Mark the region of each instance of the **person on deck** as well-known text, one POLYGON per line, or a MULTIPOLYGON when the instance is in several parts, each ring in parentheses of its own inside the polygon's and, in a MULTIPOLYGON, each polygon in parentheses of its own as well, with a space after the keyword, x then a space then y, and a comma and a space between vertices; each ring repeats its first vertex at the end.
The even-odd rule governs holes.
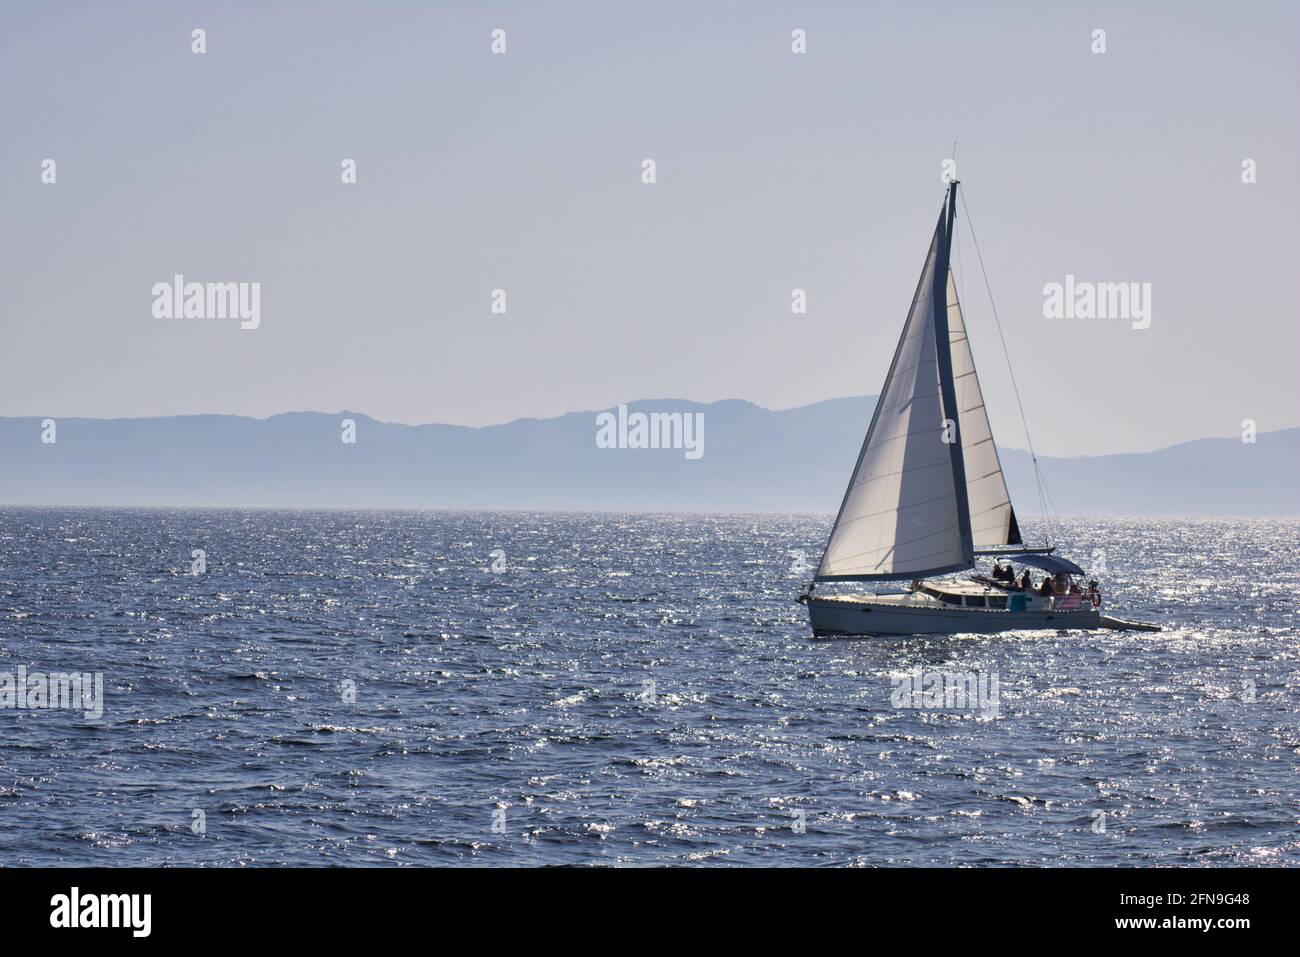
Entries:
POLYGON ((1033 587, 1032 577, 1030 571, 1026 567, 1020 579, 1020 588, 1025 591, 1030 591, 1033 587))

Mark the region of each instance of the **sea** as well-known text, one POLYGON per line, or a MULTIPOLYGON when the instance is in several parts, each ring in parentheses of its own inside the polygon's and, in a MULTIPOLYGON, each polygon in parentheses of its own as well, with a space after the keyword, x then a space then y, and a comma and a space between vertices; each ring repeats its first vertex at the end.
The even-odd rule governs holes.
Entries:
POLYGON ((1294 866, 1300 863, 1300 678, 1297 670, 1300 527, 1294 519, 1063 518, 1054 540, 1100 580, 1106 613, 1161 624, 1162 632, 1061 631, 813 641, 798 597, 825 542, 830 516, 0 508, 0 865, 374 866, 1294 866))

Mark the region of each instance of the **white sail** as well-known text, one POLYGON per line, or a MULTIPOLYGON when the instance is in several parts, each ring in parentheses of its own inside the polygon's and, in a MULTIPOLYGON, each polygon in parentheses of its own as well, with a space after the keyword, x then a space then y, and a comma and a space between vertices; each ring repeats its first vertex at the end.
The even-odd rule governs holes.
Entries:
POLYGON ((816 576, 818 580, 908 578, 954 570, 971 566, 969 534, 963 535, 965 489, 956 487, 962 463, 954 460, 955 442, 944 442, 944 419, 935 312, 935 273, 947 274, 948 242, 942 213, 914 299, 855 469, 816 576))
POLYGON ((973 546, 977 547, 1020 544, 1021 540, 996 448, 970 346, 953 275, 950 269, 947 284, 948 322, 954 383, 959 414, 959 431, 961 436, 973 546))

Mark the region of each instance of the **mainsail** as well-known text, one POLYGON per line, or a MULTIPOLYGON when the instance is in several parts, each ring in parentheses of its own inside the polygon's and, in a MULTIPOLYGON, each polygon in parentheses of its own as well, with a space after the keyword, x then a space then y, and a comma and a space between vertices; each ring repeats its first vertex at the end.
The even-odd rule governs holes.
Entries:
POLYGON ((861 451, 816 576, 816 580, 879 580, 917 578, 973 567, 975 546, 1018 543, 1020 538, 1000 468, 949 266, 955 211, 955 182, 934 234, 914 299, 861 451))

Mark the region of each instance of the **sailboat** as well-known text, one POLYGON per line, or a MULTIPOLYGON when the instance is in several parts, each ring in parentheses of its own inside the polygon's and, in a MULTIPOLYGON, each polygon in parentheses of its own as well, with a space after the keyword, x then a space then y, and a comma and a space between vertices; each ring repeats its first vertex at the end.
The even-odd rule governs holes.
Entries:
POLYGON ((807 605, 814 636, 982 633, 1027 629, 1160 628, 1103 615, 1098 581, 1090 579, 1086 593, 1076 578, 1086 577, 1079 565, 1056 554, 1054 545, 1026 546, 1006 485, 980 385, 950 263, 956 217, 957 180, 949 186, 913 300, 851 478, 814 578, 798 600, 807 605), (904 592, 889 594, 814 594, 820 583, 910 582, 904 592), (952 578, 957 573, 975 569, 977 556, 998 559, 994 574, 952 578), (1045 579, 1035 588, 1030 569, 1045 572, 1045 579))

